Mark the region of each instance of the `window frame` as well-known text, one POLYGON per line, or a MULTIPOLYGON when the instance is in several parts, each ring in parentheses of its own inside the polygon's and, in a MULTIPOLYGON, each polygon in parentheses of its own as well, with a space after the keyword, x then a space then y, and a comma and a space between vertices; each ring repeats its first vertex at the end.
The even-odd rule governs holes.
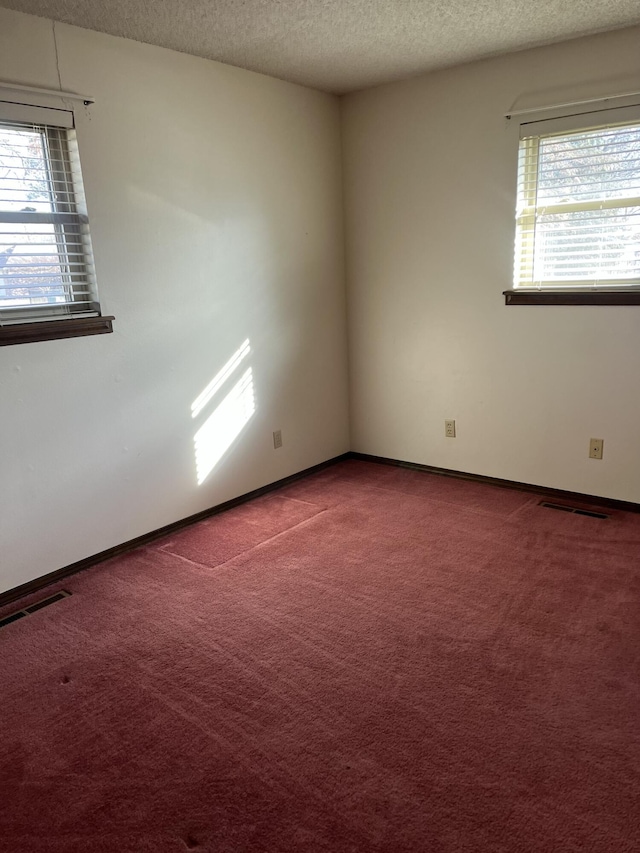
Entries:
POLYGON ((65 280, 63 284, 70 299, 60 304, 36 305, 9 307, 0 312, 0 346, 109 333, 113 331, 113 316, 102 314, 96 288, 92 253, 75 132, 76 114, 63 102, 54 106, 8 100, 4 94, 0 98, 0 123, 10 127, 36 127, 42 130, 43 149, 47 172, 45 179, 49 183, 52 209, 49 213, 34 211, 0 211, 1 222, 12 224, 28 223, 53 225, 55 254, 65 280), (62 188, 72 187, 71 202, 62 188))
MULTIPOLYGON (((560 113, 556 110, 542 110, 537 118, 526 118, 514 123, 519 130, 518 156, 520 157, 520 144, 528 145, 530 149, 528 156, 535 156, 539 140, 567 133, 586 131, 607 125, 640 124, 640 105, 636 97, 633 102, 589 109, 584 108, 574 114, 560 113)), ((602 283, 597 287, 590 283, 585 283, 584 287, 574 284, 566 286, 514 285, 503 293, 507 305, 640 305, 640 283, 625 284, 617 281, 610 284, 602 283)), ((517 243, 517 224, 514 242, 514 256, 516 263, 521 250, 517 243)), ((535 215, 535 200, 533 206, 535 215)))

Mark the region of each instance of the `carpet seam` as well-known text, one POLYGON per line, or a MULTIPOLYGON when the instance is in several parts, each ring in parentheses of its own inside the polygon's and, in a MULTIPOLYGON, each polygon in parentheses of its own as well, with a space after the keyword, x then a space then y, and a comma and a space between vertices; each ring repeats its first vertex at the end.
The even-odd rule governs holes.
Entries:
POLYGON ((213 564, 206 564, 198 562, 170 550, 166 547, 158 547, 154 549, 163 553, 178 557, 194 565, 207 569, 219 569, 226 566, 234 560, 255 550, 258 550, 281 536, 285 535, 314 520, 329 510, 322 509, 307 518, 284 530, 279 532, 264 540, 250 547, 219 563, 213 564))

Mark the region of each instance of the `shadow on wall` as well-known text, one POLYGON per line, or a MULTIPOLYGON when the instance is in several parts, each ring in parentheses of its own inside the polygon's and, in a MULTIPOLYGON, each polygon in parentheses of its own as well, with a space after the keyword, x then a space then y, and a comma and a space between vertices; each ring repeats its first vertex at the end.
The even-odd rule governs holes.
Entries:
MULTIPOLYGON (((198 485, 202 484, 242 431, 256 410, 252 368, 249 366, 242 374, 240 378, 206 418, 194 436, 196 475, 198 485)), ((198 419, 210 409, 210 405, 233 378, 251 351, 248 338, 213 378, 191 405, 191 414, 193 419, 198 419)))

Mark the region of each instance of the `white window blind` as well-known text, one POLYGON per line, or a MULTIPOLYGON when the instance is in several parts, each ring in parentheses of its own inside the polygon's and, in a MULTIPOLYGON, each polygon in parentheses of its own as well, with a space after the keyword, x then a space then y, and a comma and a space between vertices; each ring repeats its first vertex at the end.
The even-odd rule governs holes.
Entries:
MULTIPOLYGON (((584 289, 624 288, 640 286, 640 118, 636 111, 626 113, 627 122, 611 122, 626 114, 617 109, 608 116, 602 113, 595 115, 609 119, 607 124, 566 132, 565 128, 571 119, 535 122, 522 127, 519 153, 516 246, 514 280, 515 288, 584 289)), ((580 117, 595 124, 596 118, 580 117)))
POLYGON ((0 107, 0 324, 64 318, 72 315, 99 316, 87 220, 73 122, 73 113, 62 110, 3 103, 0 107))

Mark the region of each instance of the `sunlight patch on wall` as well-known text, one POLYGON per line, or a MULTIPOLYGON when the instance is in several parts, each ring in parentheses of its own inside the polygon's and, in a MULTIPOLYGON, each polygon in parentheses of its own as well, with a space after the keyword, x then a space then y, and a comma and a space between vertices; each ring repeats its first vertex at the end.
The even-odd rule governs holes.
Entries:
POLYGON ((215 395, 239 365, 250 352, 250 343, 248 338, 233 355, 191 405, 192 418, 195 418, 215 395))
MULTIPOLYGON (((198 485, 202 484, 245 426, 255 412, 255 400, 252 368, 250 367, 217 407, 194 436, 196 468, 198 485)), ((244 356, 243 354, 220 380, 217 390, 244 356)), ((220 377, 242 350, 242 347, 219 373, 220 377)), ((217 376, 208 388, 212 387, 217 381, 217 376)), ((209 392, 208 401, 216 390, 209 392)), ((208 392, 205 388, 202 396, 208 392)))

